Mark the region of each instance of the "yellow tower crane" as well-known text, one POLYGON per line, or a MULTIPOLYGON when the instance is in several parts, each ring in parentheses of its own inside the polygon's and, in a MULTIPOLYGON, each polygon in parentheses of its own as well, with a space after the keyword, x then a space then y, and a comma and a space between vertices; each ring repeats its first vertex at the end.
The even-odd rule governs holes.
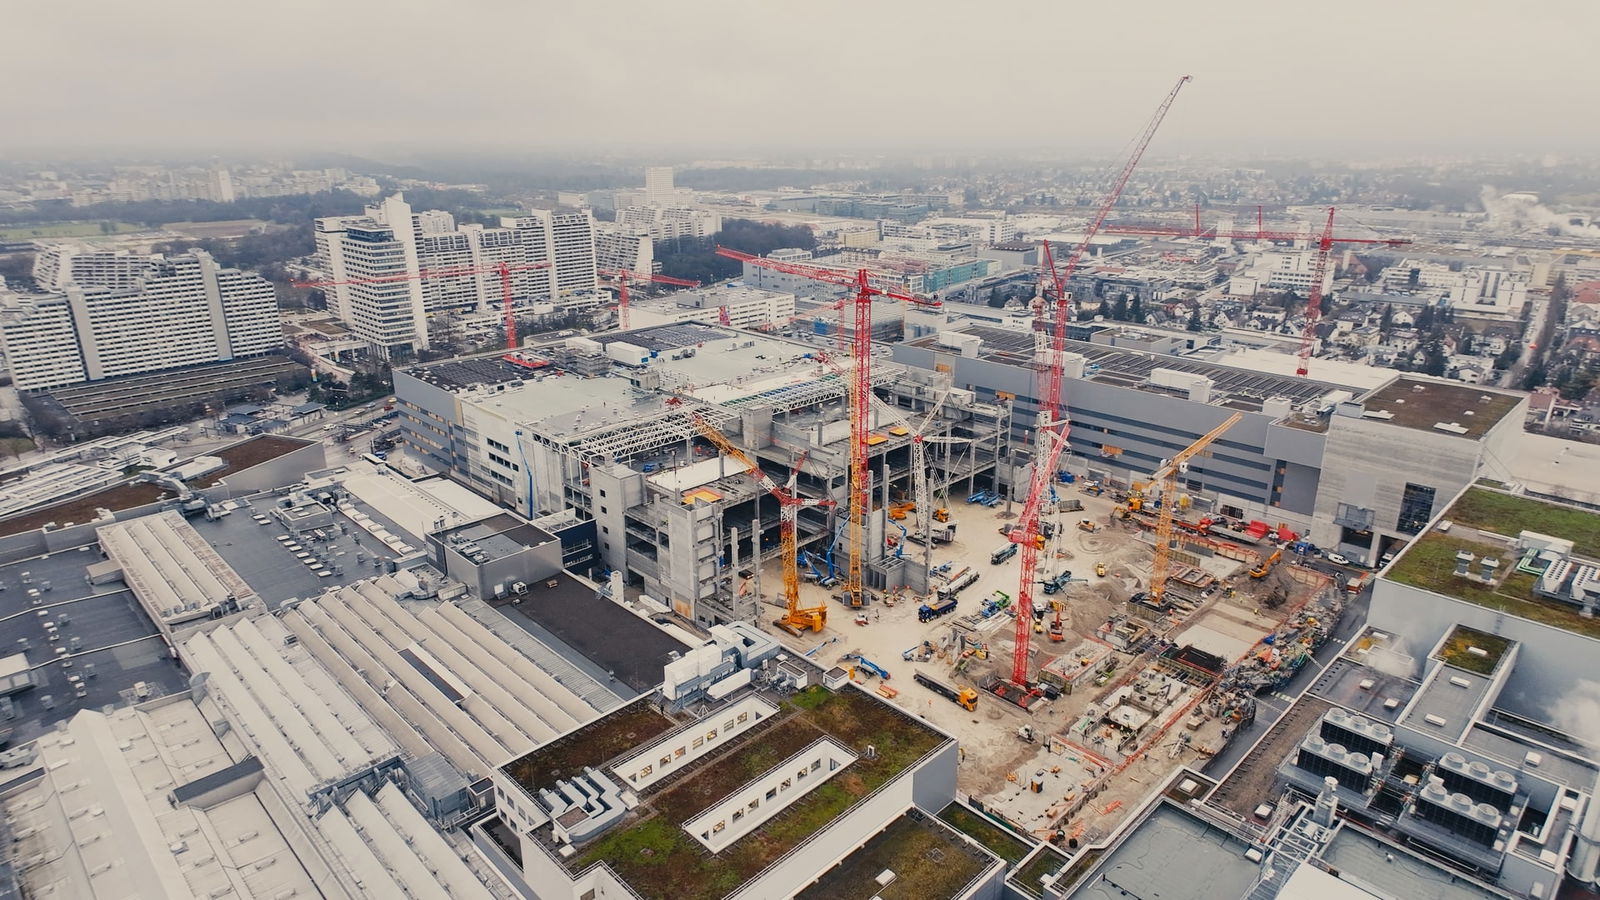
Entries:
POLYGON ((797 636, 807 630, 821 632, 826 624, 827 606, 805 607, 800 607, 797 538, 797 519, 799 508, 833 506, 833 500, 801 498, 794 492, 798 466, 791 474, 788 487, 781 487, 741 450, 700 416, 696 415, 692 419, 700 433, 724 454, 745 467, 747 474, 778 500, 780 507, 780 540, 782 552, 782 571, 787 613, 774 624, 797 636))
POLYGON ((1158 521, 1155 531, 1155 554, 1148 597, 1158 603, 1162 599, 1168 578, 1174 515, 1177 504, 1177 477, 1185 470, 1190 459, 1200 454, 1212 443, 1243 418, 1237 411, 1221 424, 1167 461, 1155 474, 1150 483, 1161 483, 1161 498, 1158 521))

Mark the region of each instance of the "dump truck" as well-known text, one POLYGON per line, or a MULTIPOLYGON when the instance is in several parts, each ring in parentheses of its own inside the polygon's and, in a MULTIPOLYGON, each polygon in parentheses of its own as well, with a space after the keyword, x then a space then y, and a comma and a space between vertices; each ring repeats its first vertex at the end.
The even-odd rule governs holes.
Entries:
POLYGON ((956 611, 957 601, 955 595, 943 596, 937 595, 927 603, 921 605, 918 610, 918 622, 927 622, 956 611))
POLYGON ((914 675, 914 680, 921 685, 970 711, 975 710, 976 700, 979 692, 971 688, 959 688, 946 684, 921 673, 917 671, 914 675))

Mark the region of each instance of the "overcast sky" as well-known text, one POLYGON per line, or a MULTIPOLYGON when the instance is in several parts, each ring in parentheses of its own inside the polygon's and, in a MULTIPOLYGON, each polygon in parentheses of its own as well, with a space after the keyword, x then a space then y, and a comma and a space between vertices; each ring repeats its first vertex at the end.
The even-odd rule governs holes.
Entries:
POLYGON ((1154 0, 1150 2, 863 0, 705 2, 701 0, 494 0, 279 0, 272 2, 161 0, 7 0, 0 4, 0 152, 42 148, 171 150, 327 150, 380 158, 451 148, 512 152, 584 149, 716 155, 771 149, 805 152, 1114 151, 1125 144, 1180 74, 1192 74, 1152 153, 1305 153, 1386 156, 1403 153, 1592 152, 1600 145, 1600 116, 1595 115, 1600 0, 1397 0, 1318 3, 1287 0, 1154 0))

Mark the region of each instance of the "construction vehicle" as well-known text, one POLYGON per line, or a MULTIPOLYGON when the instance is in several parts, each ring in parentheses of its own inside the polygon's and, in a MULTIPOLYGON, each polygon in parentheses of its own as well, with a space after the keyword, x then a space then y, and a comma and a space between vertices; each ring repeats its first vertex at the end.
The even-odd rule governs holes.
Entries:
POLYGON ((797 538, 798 510, 802 507, 821 507, 834 505, 832 500, 800 498, 795 491, 798 468, 791 470, 788 488, 781 488, 753 461, 700 415, 693 415, 692 420, 701 434, 725 455, 744 466, 748 475, 778 500, 780 507, 780 540, 782 548, 782 572, 787 613, 774 624, 798 636, 807 630, 819 632, 826 626, 827 606, 800 607, 797 538))
POLYGON ((1071 583, 1087 583, 1086 579, 1072 577, 1071 570, 1064 570, 1054 577, 1042 581, 1043 591, 1046 595, 1058 593, 1071 583))
POLYGON ((844 655, 840 661, 852 661, 861 667, 877 675, 880 679, 887 680, 891 678, 890 673, 885 669, 867 659, 859 653, 853 653, 844 655))
POLYGON ((1250 577, 1257 579, 1266 577, 1271 571, 1274 565, 1281 559, 1282 553, 1281 548, 1273 550, 1275 551, 1263 560, 1258 566, 1249 572, 1250 577))
POLYGON ((1014 543, 1009 543, 995 550, 991 554, 991 564, 1002 564, 1018 554, 1018 545, 1014 543))
POLYGON ((1094 567, 1097 577, 1105 577, 1107 573, 1107 566, 1102 562, 1097 562, 1094 567))
POLYGON ((1090 519, 1081 519, 1078 524, 1078 529, 1088 533, 1096 533, 1099 529, 1099 525, 1090 519))
POLYGON ((927 603, 921 605, 918 610, 918 622, 927 622, 954 612, 957 606, 957 600, 955 596, 942 597, 936 596, 927 603))
POLYGON ((1032 725, 1022 725, 1017 730, 1016 734, 1019 740, 1028 743, 1032 743, 1036 742, 1036 734, 1032 725))
POLYGON ((941 507, 933 510, 932 517, 935 522, 946 523, 950 522, 950 511, 946 508, 941 507))
POLYGON ((983 618, 990 618, 1011 606, 1011 596, 1002 591, 996 590, 994 595, 984 601, 980 614, 983 618))
POLYGON ((931 641, 924 640, 921 644, 903 651, 902 659, 906 661, 925 662, 932 658, 936 651, 931 641))
POLYGON ((888 512, 889 518, 896 521, 900 521, 906 518, 908 513, 916 510, 917 506, 914 501, 902 501, 890 505, 888 512))
POLYGON ((815 557, 804 551, 799 551, 798 558, 809 568, 811 579, 820 586, 826 588, 831 587, 837 583, 837 579, 818 565, 815 557))
POLYGON ((974 711, 979 692, 971 688, 951 686, 918 672, 913 675, 915 681, 919 684, 959 705, 969 711, 974 711))
POLYGON ((949 598, 953 598, 963 589, 975 583, 979 577, 978 572, 970 567, 965 567, 953 575, 945 574, 946 583, 935 590, 935 599, 942 600, 949 598))

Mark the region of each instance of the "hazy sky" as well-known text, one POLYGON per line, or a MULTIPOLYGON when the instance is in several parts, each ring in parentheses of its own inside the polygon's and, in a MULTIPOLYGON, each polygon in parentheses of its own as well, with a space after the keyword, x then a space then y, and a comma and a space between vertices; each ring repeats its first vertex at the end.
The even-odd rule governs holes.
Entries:
POLYGON ((1315 152, 1375 156, 1414 152, 1594 152, 1600 145, 1596 98, 1600 0, 1397 0, 1318 3, 1287 0, 1158 0, 1126 2, 827 0, 816 2, 429 0, 234 1, 3 0, 0 4, 0 151, 44 148, 172 150, 329 150, 383 158, 447 148, 515 151, 588 148, 716 155, 771 148, 831 152, 1013 150, 1109 151, 1122 146, 1180 74, 1193 74, 1152 151, 1157 154, 1315 152))

